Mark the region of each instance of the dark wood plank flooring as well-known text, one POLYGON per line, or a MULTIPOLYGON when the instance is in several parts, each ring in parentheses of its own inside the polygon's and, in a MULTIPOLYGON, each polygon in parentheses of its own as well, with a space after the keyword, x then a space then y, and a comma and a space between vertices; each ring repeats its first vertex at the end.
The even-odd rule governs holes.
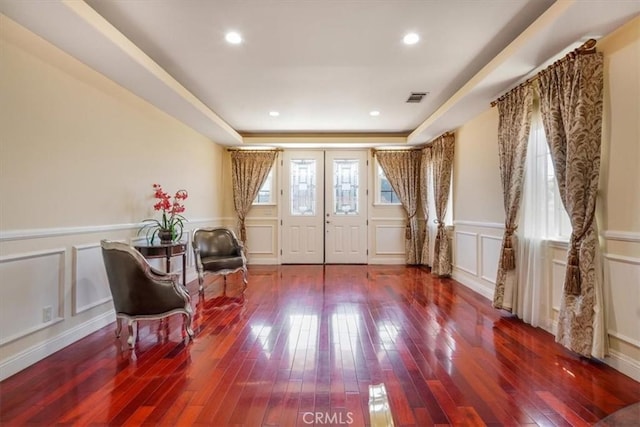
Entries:
POLYGON ((193 297, 195 341, 186 343, 181 331, 181 316, 174 316, 168 321, 140 321, 138 341, 133 352, 126 346, 126 332, 119 340, 114 337, 115 324, 104 328, 0 383, 0 425, 80 425, 247 426, 368 425, 368 385, 385 383, 396 426, 461 425, 512 425, 573 426, 590 425, 616 411, 640 400, 640 384, 601 363, 580 358, 555 343, 551 335, 493 309, 488 301, 451 279, 436 279, 425 269, 401 266, 330 265, 326 266, 251 266, 249 286, 244 297, 240 294, 240 277, 229 277, 226 294, 222 294, 222 279, 210 276, 204 297, 199 299, 195 281, 188 286, 193 297))

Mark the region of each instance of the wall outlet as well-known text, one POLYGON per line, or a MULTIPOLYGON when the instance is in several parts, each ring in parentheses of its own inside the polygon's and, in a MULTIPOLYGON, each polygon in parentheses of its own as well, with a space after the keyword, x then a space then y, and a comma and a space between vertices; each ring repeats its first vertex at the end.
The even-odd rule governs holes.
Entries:
POLYGON ((51 322, 52 320, 53 311, 53 307, 51 306, 45 306, 42 311, 43 321, 44 323, 51 322))

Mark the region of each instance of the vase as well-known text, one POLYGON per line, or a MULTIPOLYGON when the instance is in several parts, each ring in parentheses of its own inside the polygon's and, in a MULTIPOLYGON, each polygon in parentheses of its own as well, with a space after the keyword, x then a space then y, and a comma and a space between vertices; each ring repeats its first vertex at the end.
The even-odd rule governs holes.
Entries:
POLYGON ((162 229, 158 231, 158 235, 160 239, 160 243, 164 245, 165 244, 171 244, 173 241, 173 234, 172 230, 166 230, 162 229))

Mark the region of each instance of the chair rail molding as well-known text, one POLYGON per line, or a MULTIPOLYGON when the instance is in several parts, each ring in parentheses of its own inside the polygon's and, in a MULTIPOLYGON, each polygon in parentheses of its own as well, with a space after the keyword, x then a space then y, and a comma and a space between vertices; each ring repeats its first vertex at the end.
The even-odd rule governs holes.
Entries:
MULTIPOLYGON (((128 230, 133 229, 138 229, 145 224, 141 222, 137 223, 127 223, 99 225, 68 227, 35 228, 31 229, 12 230, 0 231, 0 242, 9 241, 34 239, 41 238, 86 234, 114 231, 128 230)), ((187 225, 191 225, 190 229, 195 225, 200 224, 219 223, 224 218, 206 218, 202 219, 192 219, 187 221, 187 225)))
POLYGON ((603 233, 604 237, 608 240, 624 241, 631 242, 640 243, 640 232, 608 230, 603 233))
POLYGON ((504 229, 505 227, 503 223, 486 222, 474 221, 461 220, 457 220, 453 222, 454 226, 459 226, 457 225, 466 226, 486 228, 500 229, 504 229))

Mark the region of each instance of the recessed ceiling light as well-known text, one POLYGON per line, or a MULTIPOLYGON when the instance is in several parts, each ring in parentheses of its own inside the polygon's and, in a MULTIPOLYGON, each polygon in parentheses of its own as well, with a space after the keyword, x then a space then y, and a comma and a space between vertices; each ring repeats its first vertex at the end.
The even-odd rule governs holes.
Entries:
POLYGON ((228 32, 225 36, 225 39, 228 43, 233 44, 239 44, 243 41, 242 36, 238 33, 234 31, 230 31, 232 32, 228 32))
POLYGON ((419 35, 415 33, 409 33, 404 36, 403 41, 405 44, 410 45, 416 44, 420 39, 419 35))
POLYGON ((369 114, 372 116, 379 116, 380 114, 380 112, 376 110, 372 111, 371 110, 369 114))
POLYGON ((281 114, 277 111, 270 111, 269 114, 272 117, 277 117, 281 114))

